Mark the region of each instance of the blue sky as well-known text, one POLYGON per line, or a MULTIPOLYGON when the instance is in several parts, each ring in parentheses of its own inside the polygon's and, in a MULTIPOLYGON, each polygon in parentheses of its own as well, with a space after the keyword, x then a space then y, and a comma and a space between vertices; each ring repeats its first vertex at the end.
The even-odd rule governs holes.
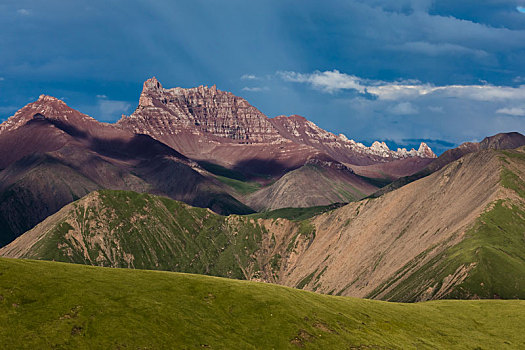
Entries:
POLYGON ((123 114, 130 114, 137 104, 143 80, 155 75, 165 87, 211 85, 244 97, 268 116, 301 114, 325 129, 362 141, 391 140, 391 144, 413 145, 422 140, 431 140, 430 145, 439 151, 465 141, 480 141, 484 136, 507 131, 525 132, 525 1, 488 0, 442 1, 419 0, 275 1, 200 0, 184 1, 65 1, 8 1, 0 3, 0 119, 4 120, 17 110, 43 93, 62 98, 71 106, 100 120, 115 121, 123 114))

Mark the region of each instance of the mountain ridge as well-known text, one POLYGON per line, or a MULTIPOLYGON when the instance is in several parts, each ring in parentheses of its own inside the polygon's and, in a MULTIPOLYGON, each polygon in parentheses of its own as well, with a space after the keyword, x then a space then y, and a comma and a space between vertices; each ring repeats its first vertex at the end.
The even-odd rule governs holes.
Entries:
POLYGON ((371 197, 377 197, 401 187, 409 183, 429 175, 439 170, 448 164, 459 159, 467 154, 483 150, 493 149, 498 150, 513 149, 525 145, 525 136, 518 132, 510 132, 506 133, 499 133, 495 135, 485 137, 481 142, 467 142, 463 143, 457 147, 446 151, 419 171, 415 172, 410 175, 401 177, 371 195, 371 197))

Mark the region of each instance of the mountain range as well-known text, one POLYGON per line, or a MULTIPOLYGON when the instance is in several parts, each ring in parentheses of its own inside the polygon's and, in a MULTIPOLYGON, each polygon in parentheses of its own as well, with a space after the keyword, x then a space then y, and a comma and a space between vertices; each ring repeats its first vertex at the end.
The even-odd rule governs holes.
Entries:
POLYGON ((67 204, 97 189, 116 189, 159 194, 197 206, 210 208, 220 214, 244 214, 259 210, 295 206, 315 206, 360 199, 376 191, 378 182, 361 177, 348 161, 352 161, 360 167, 379 166, 389 180, 420 170, 434 155, 424 144, 416 151, 387 151, 386 145, 378 143, 369 148, 342 137, 338 138, 300 117, 268 118, 245 100, 215 88, 163 89, 156 78, 146 80, 136 112, 114 124, 102 123, 69 107, 61 100, 45 95, 24 107, 0 125, 0 147, 2 154, 0 161, 0 244, 6 244, 67 204), (317 189, 298 198, 286 194, 298 186, 317 189), (340 152, 345 146, 349 152, 340 152))
POLYGON ((523 298, 525 294, 525 247, 523 236, 525 225, 525 137, 518 132, 493 135, 478 143, 466 143, 437 157, 424 142, 417 150, 390 150, 383 142, 374 142, 370 147, 326 131, 298 115, 269 118, 243 99, 213 87, 165 89, 154 77, 145 82, 136 111, 113 124, 102 123, 67 106, 63 101, 43 95, 0 125, 0 247, 0 256, 49 260, 101 266, 178 271, 268 282, 328 294, 398 301, 417 301, 448 298, 523 298))

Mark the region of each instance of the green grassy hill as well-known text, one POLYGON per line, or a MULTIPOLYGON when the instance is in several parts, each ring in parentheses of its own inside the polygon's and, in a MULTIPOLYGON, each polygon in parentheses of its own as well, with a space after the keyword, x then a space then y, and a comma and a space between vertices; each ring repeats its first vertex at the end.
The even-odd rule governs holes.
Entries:
POLYGON ((515 349, 525 347, 525 334, 522 327, 525 322, 525 301, 438 301, 413 304, 401 304, 322 295, 269 284, 232 280, 206 276, 154 271, 103 268, 53 262, 2 259, 0 261, 0 348, 19 349, 291 349, 428 349, 443 348, 466 349, 515 349))
POLYGON ((306 220, 321 214, 329 211, 334 210, 344 205, 344 203, 334 203, 329 205, 323 206, 318 206, 302 208, 297 208, 293 207, 276 209, 271 211, 261 212, 247 215, 252 218, 271 219, 285 218, 284 219, 297 221, 306 220))
POLYGON ((208 209, 192 207, 183 203, 164 197, 128 191, 100 190, 91 193, 80 200, 68 205, 20 238, 11 246, 3 248, 10 257, 50 260, 102 266, 176 271, 205 274, 243 279, 252 277, 252 271, 258 269, 254 254, 259 248, 264 229, 253 219, 240 216, 221 216, 208 209))

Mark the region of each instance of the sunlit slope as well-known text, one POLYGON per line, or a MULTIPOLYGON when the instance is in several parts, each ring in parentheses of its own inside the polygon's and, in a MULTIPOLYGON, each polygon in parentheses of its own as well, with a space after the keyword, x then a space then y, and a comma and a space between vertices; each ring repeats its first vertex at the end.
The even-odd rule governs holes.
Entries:
POLYGON ((378 188, 368 182, 363 178, 356 175, 351 171, 345 168, 341 168, 325 166, 321 166, 320 164, 308 164, 298 169, 291 171, 283 176, 273 184, 263 188, 247 197, 245 201, 251 207, 258 211, 265 210, 272 210, 289 207, 308 207, 328 205, 335 203, 342 203, 354 201, 361 199, 374 192, 378 188))
POLYGON ((369 199, 348 205, 314 218, 315 238, 294 248, 296 255, 293 265, 280 274, 282 284, 299 287, 324 293, 365 297, 399 301, 412 301, 449 298, 525 298, 525 148, 514 150, 499 151, 487 150, 469 154, 429 176, 375 199, 369 199))
POLYGON ((309 349, 411 349, 453 348, 458 349, 515 349, 525 347, 525 335, 522 330, 525 319, 525 301, 442 301, 413 304, 400 304, 322 295, 274 285, 187 274, 124 269, 113 269, 52 262, 2 259, 0 265, 0 348, 19 349, 84 349, 89 348, 118 349, 189 349, 200 348, 223 349, 295 349, 299 347, 309 349))
POLYGON ((496 200, 490 203, 482 214, 464 234, 462 241, 438 253, 430 259, 425 259, 425 255, 431 252, 435 247, 430 248, 407 264, 385 283, 374 291, 370 296, 384 299, 403 300, 407 301, 431 298, 488 298, 521 299, 525 297, 525 155, 523 151, 511 150, 499 152, 499 160, 503 163, 500 172, 500 184, 502 188, 496 200), (407 273, 409 277, 398 282, 407 273))

